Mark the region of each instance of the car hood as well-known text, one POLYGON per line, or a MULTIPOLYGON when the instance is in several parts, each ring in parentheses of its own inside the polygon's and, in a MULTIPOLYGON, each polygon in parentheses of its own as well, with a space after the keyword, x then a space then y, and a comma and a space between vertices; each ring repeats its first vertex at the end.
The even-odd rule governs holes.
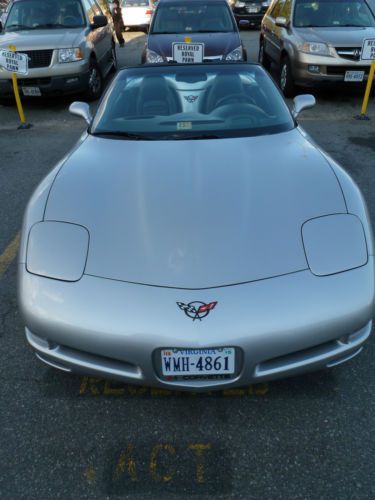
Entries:
POLYGON ((258 280, 306 269, 307 265, 301 237, 301 226, 308 219, 334 213, 346 212, 345 202, 337 180, 326 158, 295 129, 287 133, 268 136, 216 140, 160 141, 125 141, 89 136, 70 157, 60 171, 52 187, 46 208, 45 219, 79 224, 89 229, 90 241, 85 274, 136 283, 183 288, 206 288, 258 280))
POLYGON ((191 43, 205 43, 204 56, 208 57, 225 55, 241 45, 240 36, 235 32, 230 32, 228 33, 209 33, 175 34, 166 35, 158 34, 150 34, 148 38, 148 49, 152 50, 166 58, 172 57, 172 44, 175 42, 185 43, 185 39, 188 35, 191 39, 191 43))
POLYGON ((324 42, 339 47, 362 47, 363 41, 366 38, 375 38, 375 28, 347 27, 336 27, 322 28, 316 27, 318 28, 296 28, 296 32, 306 41, 315 42, 324 42))
POLYGON ((63 29, 52 29, 26 30, 11 32, 6 32, 0 36, 0 48, 8 48, 9 45, 15 45, 18 52, 33 50, 68 48, 77 46, 78 41, 84 28, 80 27, 81 28, 63 29))

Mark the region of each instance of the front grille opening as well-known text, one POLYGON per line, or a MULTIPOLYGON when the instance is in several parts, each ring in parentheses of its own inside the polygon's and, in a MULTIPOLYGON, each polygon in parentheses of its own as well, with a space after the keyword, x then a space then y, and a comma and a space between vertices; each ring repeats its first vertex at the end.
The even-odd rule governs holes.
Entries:
POLYGON ((142 373, 139 367, 128 362, 115 359, 71 348, 63 345, 58 346, 50 352, 56 351, 60 355, 65 356, 73 363, 75 359, 79 363, 83 362, 93 366, 95 368, 101 368, 107 371, 109 370, 115 372, 125 374, 131 374, 138 377, 142 373))
POLYGON ((316 346, 278 357, 260 363, 257 367, 258 376, 263 373, 280 369, 287 369, 288 366, 292 367, 323 355, 323 356, 328 354, 335 350, 338 346, 337 341, 328 341, 330 342, 323 343, 316 346))
POLYGON ((341 57, 345 59, 357 61, 359 61, 361 57, 361 47, 335 47, 337 54, 341 57))
POLYGON ((42 78, 37 78, 21 79, 17 79, 18 85, 21 86, 28 86, 32 85, 39 86, 48 85, 52 82, 50 77, 44 77, 42 78))
POLYGON ((22 53, 27 54, 29 59, 28 62, 28 66, 31 70, 31 68, 37 68, 46 67, 50 66, 53 52, 53 49, 49 49, 45 50, 38 50, 22 51, 22 53))
POLYGON ((327 74, 330 75, 344 76, 347 70, 348 71, 364 71, 366 76, 367 75, 369 74, 369 66, 327 66, 327 74))

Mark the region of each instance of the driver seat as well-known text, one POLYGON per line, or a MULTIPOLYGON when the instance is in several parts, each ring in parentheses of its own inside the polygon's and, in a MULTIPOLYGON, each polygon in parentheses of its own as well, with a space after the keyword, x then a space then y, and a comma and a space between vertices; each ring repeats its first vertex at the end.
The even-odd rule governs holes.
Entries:
POLYGON ((137 103, 137 114, 142 116, 153 115, 159 115, 164 116, 176 114, 181 112, 181 105, 177 93, 166 81, 162 76, 146 76, 141 84, 137 103))
POLYGON ((212 85, 207 89, 205 97, 202 101, 201 108, 201 112, 205 114, 209 114, 217 107, 217 103, 223 98, 232 94, 242 94, 245 96, 243 85, 240 76, 237 74, 220 74, 216 76, 216 77, 212 85))

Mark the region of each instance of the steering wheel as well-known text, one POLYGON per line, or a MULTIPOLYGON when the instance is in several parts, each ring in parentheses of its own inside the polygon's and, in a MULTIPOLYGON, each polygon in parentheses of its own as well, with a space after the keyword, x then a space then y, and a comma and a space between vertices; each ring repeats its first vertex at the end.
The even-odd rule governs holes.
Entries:
POLYGON ((77 23, 77 19, 76 17, 72 15, 69 15, 64 17, 64 24, 71 25, 76 25, 77 23))
POLYGON ((215 108, 231 103, 236 104, 240 102, 252 104, 254 104, 254 100, 251 97, 241 93, 233 93, 220 98, 215 104, 215 108))
POLYGON ((227 104, 222 105, 214 110, 216 114, 224 118, 238 119, 241 117, 246 117, 250 121, 269 120, 270 116, 266 113, 259 107, 253 104, 247 103, 238 103, 234 104, 227 104))

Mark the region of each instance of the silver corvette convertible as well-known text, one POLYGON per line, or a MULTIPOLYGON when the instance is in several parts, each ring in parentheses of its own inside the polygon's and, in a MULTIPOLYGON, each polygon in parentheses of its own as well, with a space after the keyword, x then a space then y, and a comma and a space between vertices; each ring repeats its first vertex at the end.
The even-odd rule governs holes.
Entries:
POLYGON ((70 111, 85 118, 89 127, 72 150, 51 172, 34 192, 25 214, 19 260, 19 303, 26 327, 26 338, 40 359, 53 367, 140 384, 192 390, 201 390, 244 385, 337 365, 357 355, 371 332, 374 307, 374 244, 368 216, 362 195, 346 172, 314 144, 295 120, 299 112, 315 103, 312 96, 296 96, 291 113, 270 77, 260 66, 246 63, 144 66, 121 71, 112 83, 93 118, 85 103, 73 103, 70 111))

